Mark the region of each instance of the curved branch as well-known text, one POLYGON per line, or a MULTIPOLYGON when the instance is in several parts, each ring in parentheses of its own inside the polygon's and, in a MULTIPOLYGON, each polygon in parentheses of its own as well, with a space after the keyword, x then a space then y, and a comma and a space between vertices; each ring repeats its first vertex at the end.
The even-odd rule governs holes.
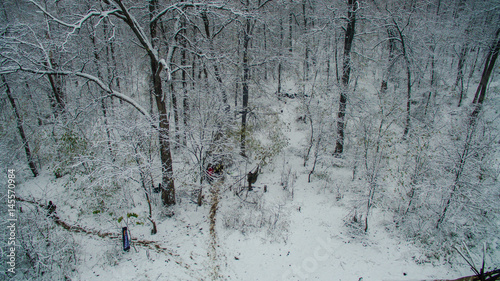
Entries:
MULTIPOLYGON (((106 92, 111 96, 115 97, 131 105, 136 109, 149 120, 153 120, 151 116, 146 109, 141 106, 138 102, 131 98, 126 95, 112 89, 101 80, 95 76, 85 73, 81 72, 61 71, 46 71, 42 70, 28 69, 20 67, 18 70, 31 73, 45 75, 73 75, 79 77, 85 78, 97 84, 100 88, 106 92)), ((10 70, 10 73, 15 71, 10 70)), ((156 128, 153 124, 151 125, 156 128)))
POLYGON ((130 104, 131 105, 147 118, 151 120, 152 119, 150 115, 146 109, 145 109, 133 99, 123 94, 112 89, 102 81, 98 78, 92 75, 85 73, 79 72, 75 72, 74 75, 80 77, 85 78, 94 82, 95 83, 105 91, 111 95, 109 96, 113 96, 122 100, 130 104))
POLYGON ((153 47, 151 43, 148 39, 145 33, 136 20, 129 12, 121 0, 114 0, 121 10, 120 12, 123 13, 125 23, 130 27, 142 45, 146 50, 150 58, 156 62, 159 62, 158 53, 153 47))

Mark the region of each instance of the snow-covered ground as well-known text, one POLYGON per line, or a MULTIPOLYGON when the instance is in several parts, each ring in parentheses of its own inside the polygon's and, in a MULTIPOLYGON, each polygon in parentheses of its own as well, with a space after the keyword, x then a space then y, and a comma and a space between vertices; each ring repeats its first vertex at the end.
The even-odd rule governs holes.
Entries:
MULTIPOLYGON (((351 171, 341 168, 334 169, 330 178, 335 179, 326 185, 317 181, 307 182, 309 168, 303 167, 303 159, 296 154, 305 142, 306 133, 295 121, 297 100, 288 100, 277 112, 287 128, 285 132, 290 142, 278 158, 263 168, 255 189, 246 195, 258 204, 244 203, 230 191, 223 187, 216 219, 216 259, 211 258, 209 251, 211 238, 209 230, 209 217, 210 199, 200 208, 188 200, 183 200, 174 208, 175 218, 157 216, 158 234, 151 235, 148 221, 144 220, 144 224, 134 224, 133 218, 129 221, 132 237, 141 240, 157 241, 159 246, 169 250, 164 252, 135 244, 129 252, 122 252, 120 239, 101 238, 95 235, 83 234, 74 234, 75 242, 79 245, 77 271, 72 278, 80 280, 209 280, 215 277, 222 280, 420 280, 448 279, 470 274, 467 268, 453 268, 445 262, 421 263, 421 251, 417 247, 388 232, 383 223, 391 219, 378 210, 374 210, 371 220, 371 227, 367 234, 346 227, 344 222, 352 210, 344 204, 349 200, 349 191, 343 188, 345 197, 338 199, 334 188, 350 181, 351 171), (281 179, 285 168, 289 169, 290 185, 286 191, 281 185, 281 179), (268 191, 264 193, 264 185, 268 191)), ((91 210, 82 213, 79 201, 67 202, 70 195, 60 181, 46 175, 23 184, 19 194, 25 198, 52 198, 58 206, 57 212, 62 220, 91 229, 119 233, 121 225, 112 218, 117 215, 92 214, 91 210)), ((143 212, 146 208, 144 200, 137 200, 135 212, 143 212)), ((144 194, 137 189, 138 198, 144 194)), ((224 184, 232 184, 229 177, 224 184)))

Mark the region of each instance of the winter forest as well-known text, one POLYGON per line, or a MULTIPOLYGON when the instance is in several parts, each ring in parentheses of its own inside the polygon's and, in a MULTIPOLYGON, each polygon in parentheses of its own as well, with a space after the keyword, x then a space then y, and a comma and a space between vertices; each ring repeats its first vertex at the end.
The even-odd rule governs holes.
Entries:
POLYGON ((496 0, 148 0, 1 0, 0 5, 0 158, 2 163, 0 216, 1 280, 450 280, 475 275, 478 280, 497 280, 500 275, 500 64, 496 62, 500 47, 500 2, 496 0))

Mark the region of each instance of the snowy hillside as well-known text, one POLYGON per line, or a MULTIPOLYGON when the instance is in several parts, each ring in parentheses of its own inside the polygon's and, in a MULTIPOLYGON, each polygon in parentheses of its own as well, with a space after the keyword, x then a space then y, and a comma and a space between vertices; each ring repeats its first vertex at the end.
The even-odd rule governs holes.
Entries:
MULTIPOLYGON (((424 256, 422 249, 391 232, 387 227, 392 219, 391 214, 377 209, 373 210, 373 227, 368 234, 345 224, 353 217, 352 209, 356 196, 352 186, 352 170, 340 167, 328 169, 330 181, 317 180, 307 183, 309 170, 303 166, 303 159, 297 155, 303 148, 306 136, 303 126, 297 121, 299 101, 288 99, 274 109, 284 111, 278 114, 290 144, 276 158, 263 168, 253 191, 243 191, 240 197, 235 196, 229 187, 235 188, 233 177, 228 175, 221 187, 220 201, 216 219, 216 254, 211 256, 209 223, 210 200, 206 199, 201 207, 196 206, 188 194, 181 197, 180 203, 173 208, 175 219, 160 215, 156 222, 158 226, 158 234, 151 235, 144 216, 147 208, 141 194, 130 187, 129 194, 114 194, 118 198, 129 195, 136 206, 129 210, 117 207, 116 214, 99 213, 83 207, 85 200, 77 190, 71 191, 76 184, 68 178, 57 179, 46 173, 39 178, 22 183, 18 190, 21 198, 28 198, 37 202, 44 202, 45 198, 52 198, 58 207, 57 212, 62 220, 72 225, 79 225, 89 230, 114 233, 119 239, 102 238, 94 234, 75 233, 70 235, 57 226, 50 226, 57 238, 56 253, 66 250, 78 256, 73 267, 73 278, 77 280, 206 280, 213 276, 216 267, 218 279, 227 280, 359 280, 431 280, 469 275, 468 269, 460 259, 453 268, 444 260, 430 260, 424 256), (121 214, 134 212, 139 214, 138 218, 130 217, 127 223, 134 241, 155 241, 150 245, 143 245, 132 242, 132 250, 123 253, 120 232, 122 224, 115 219, 121 214), (288 177, 288 186, 285 191, 281 183, 283 177, 288 177), (267 193, 262 189, 267 185, 267 193)), ((34 204, 20 203, 23 209, 32 209, 34 204)), ((44 210, 37 207, 40 217, 44 220, 44 210)))

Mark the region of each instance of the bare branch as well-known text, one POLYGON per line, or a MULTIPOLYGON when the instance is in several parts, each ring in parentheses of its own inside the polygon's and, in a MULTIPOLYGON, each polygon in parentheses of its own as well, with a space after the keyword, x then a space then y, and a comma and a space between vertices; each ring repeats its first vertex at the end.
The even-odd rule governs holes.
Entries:
POLYGON ((81 72, 61 71, 50 71, 52 70, 47 71, 43 70, 29 69, 21 67, 17 69, 8 69, 0 72, 0 74, 4 74, 11 73, 18 71, 22 71, 36 74, 45 75, 73 75, 79 77, 85 78, 97 84, 99 87, 110 95, 128 103, 138 110, 140 113, 150 120, 152 119, 150 115, 146 109, 142 107, 139 103, 134 100, 126 95, 112 89, 101 80, 99 78, 89 74, 81 72))
POLYGON ((77 30, 81 29, 82 25, 90 18, 95 16, 106 17, 119 11, 118 9, 107 11, 102 12, 98 11, 91 11, 85 15, 79 20, 73 24, 67 23, 57 18, 51 14, 40 5, 33 0, 28 0, 32 3, 46 15, 59 24, 69 28, 70 28, 74 29, 69 33, 70 35, 77 31, 77 30))

